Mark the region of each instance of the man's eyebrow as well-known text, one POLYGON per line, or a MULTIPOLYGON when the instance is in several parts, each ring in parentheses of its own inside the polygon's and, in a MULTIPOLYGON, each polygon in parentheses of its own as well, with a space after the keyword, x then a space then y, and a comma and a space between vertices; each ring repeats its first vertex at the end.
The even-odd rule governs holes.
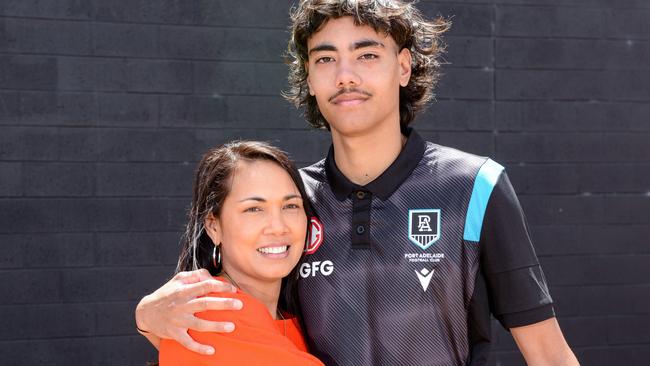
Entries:
MULTIPOLYGON (((365 39, 354 42, 350 47, 350 50, 353 51, 361 48, 372 47, 378 47, 385 48, 385 45, 381 42, 376 40, 370 39, 365 39)), ((308 56, 315 52, 326 51, 331 51, 335 52, 338 50, 333 44, 324 43, 314 47, 308 51, 308 56)))
POLYGON ((361 48, 372 47, 378 47, 385 48, 384 44, 376 40, 369 39, 365 39, 356 42, 351 46, 351 50, 356 50, 361 48))
POLYGON ((310 55, 314 52, 327 51, 337 51, 337 48, 333 45, 325 43, 323 44, 321 44, 314 47, 308 51, 308 55, 310 55))

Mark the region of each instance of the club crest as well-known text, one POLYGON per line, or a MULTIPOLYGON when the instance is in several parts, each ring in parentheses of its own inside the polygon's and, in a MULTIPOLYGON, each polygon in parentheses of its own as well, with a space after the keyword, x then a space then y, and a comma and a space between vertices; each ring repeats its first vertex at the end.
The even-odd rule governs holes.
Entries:
POLYGON ((440 227, 441 219, 441 209, 414 209, 409 211, 409 230, 408 234, 411 241, 422 249, 426 249, 429 247, 439 239, 441 235, 440 227))
POLYGON ((305 249, 305 254, 313 254, 323 242, 323 226, 321 222, 315 217, 310 217, 310 234, 309 241, 305 249))

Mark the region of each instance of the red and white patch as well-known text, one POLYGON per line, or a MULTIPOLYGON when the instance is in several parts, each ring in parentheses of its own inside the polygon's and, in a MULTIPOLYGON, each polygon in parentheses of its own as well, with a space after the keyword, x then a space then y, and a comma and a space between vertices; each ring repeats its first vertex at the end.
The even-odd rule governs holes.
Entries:
POLYGON ((324 235, 323 230, 323 226, 321 222, 315 217, 310 217, 310 239, 305 251, 306 254, 313 254, 318 248, 322 244, 324 235))

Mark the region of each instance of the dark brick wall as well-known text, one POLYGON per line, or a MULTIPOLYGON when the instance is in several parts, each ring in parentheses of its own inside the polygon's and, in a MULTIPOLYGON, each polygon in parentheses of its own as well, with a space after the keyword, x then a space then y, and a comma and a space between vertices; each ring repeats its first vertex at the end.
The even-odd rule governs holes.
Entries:
MULTIPOLYGON (((298 113, 279 97, 287 74, 281 56, 285 46, 288 6, 279 1, 165 0, 1 0, 0 5, 0 244, 0 358, 2 365, 141 365, 156 355, 135 332, 131 313, 136 302, 170 276, 174 264, 195 162, 206 148, 237 137, 271 140, 286 148, 302 166, 321 158, 330 142, 327 133, 310 131, 298 113)), ((650 4, 645 0, 507 0, 421 1, 419 5, 427 14, 453 16, 443 77, 438 90, 438 100, 416 124, 428 139, 492 157, 506 165, 526 211, 539 255, 551 285, 561 325, 570 343, 584 365, 642 365, 650 356, 650 105, 650 4)), ((492 364, 519 365, 523 362, 507 332, 495 329, 496 345, 492 364)))

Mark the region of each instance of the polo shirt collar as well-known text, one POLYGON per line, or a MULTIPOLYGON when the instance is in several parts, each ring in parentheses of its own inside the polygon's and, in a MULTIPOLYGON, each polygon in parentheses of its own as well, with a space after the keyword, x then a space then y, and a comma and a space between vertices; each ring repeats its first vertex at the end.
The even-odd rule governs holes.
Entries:
POLYGON ((362 190, 369 191, 383 200, 388 199, 411 174, 418 164, 424 154, 425 148, 425 143, 418 133, 409 127, 405 132, 407 140, 402 150, 396 159, 381 175, 371 182, 364 186, 357 185, 349 180, 338 168, 335 163, 333 146, 330 147, 325 163, 325 168, 328 180, 333 192, 339 201, 343 201, 353 192, 357 190, 362 190))

